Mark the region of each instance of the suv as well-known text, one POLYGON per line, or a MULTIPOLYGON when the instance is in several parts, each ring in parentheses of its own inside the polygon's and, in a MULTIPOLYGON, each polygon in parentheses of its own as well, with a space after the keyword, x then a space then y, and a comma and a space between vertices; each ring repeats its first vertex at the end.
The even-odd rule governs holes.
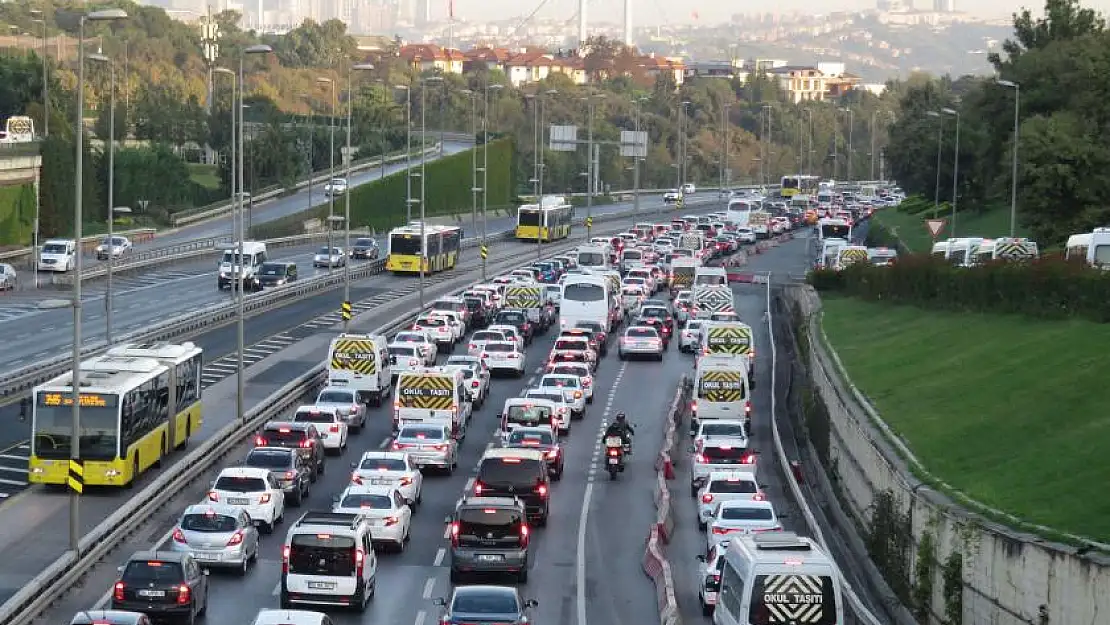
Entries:
POLYGON ((298 423, 273 421, 265 424, 255 439, 255 447, 278 447, 296 449, 310 469, 312 482, 325 472, 325 459, 323 442, 314 424, 302 422, 298 423))
POLYGON ((525 345, 530 344, 533 340, 535 328, 530 321, 526 311, 519 309, 505 309, 498 312, 490 325, 508 325, 517 328, 524 340, 525 345))
POLYGON ((541 527, 546 525, 549 511, 550 473, 544 453, 536 450, 499 448, 487 450, 480 461, 474 485, 474 495, 486 497, 516 497, 524 503, 528 519, 541 527))
POLYGON ((599 352, 599 356, 605 356, 608 352, 608 347, 609 335, 602 323, 594 321, 578 321, 573 328, 584 330, 592 334, 595 343, 599 352))
POLYGON ((279 591, 281 607, 287 609, 296 604, 352 606, 361 612, 373 597, 376 589, 377 560, 372 545, 369 521, 364 515, 318 511, 309 511, 295 522, 287 534, 282 553, 283 564, 279 591))
POLYGON ((112 610, 124 610, 144 613, 153 617, 167 617, 191 623, 206 612, 208 597, 208 571, 200 566, 191 554, 167 551, 141 551, 133 554, 123 566, 119 567, 120 576, 113 586, 111 606, 112 610))
POLYGON ((315 473, 310 469, 309 465, 296 450, 279 447, 256 447, 249 452, 244 460, 243 465, 247 467, 264 468, 269 470, 284 492, 290 505, 300 506, 304 499, 309 496, 311 482, 315 481, 315 473))
POLYGON ((520 583, 526 583, 528 575, 530 534, 525 504, 519 497, 488 496, 471 496, 460 499, 453 514, 447 518, 451 543, 450 552, 450 582, 459 583, 464 573, 481 572, 514 573, 520 583))

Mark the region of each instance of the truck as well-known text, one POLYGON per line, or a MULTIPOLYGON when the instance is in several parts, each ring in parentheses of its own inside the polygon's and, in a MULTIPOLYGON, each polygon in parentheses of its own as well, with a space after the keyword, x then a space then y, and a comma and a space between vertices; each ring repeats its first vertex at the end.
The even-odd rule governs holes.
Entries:
POLYGON ((698 258, 676 257, 672 259, 671 265, 670 288, 672 297, 679 291, 692 288, 697 269, 701 264, 698 258))
POLYGON ((691 316, 695 319, 708 319, 713 313, 722 313, 735 312, 735 306, 732 289, 727 285, 698 285, 693 285, 691 316))
POLYGON ((748 226, 752 229, 755 234, 757 239, 767 239, 770 235, 770 213, 761 210, 759 211, 752 211, 749 215, 748 226))

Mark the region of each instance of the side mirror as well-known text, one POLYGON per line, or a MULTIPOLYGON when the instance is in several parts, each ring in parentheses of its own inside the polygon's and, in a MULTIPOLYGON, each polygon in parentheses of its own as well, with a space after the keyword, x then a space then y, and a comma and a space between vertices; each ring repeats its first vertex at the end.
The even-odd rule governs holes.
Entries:
POLYGON ((451 515, 447 515, 446 517, 445 515, 444 522, 445 524, 449 524, 453 522, 453 519, 451 515))
POLYGON ((706 562, 706 556, 701 554, 699 554, 695 556, 696 560, 700 562, 706 562))
POLYGON ((358 467, 358 463, 354 462, 353 461, 350 465, 352 469, 357 469, 358 467))
POLYGON ((525 607, 528 608, 533 608, 538 606, 538 601, 534 599, 530 599, 525 601, 525 607))
POLYGON ((332 501, 333 505, 338 505, 340 502, 340 497, 338 496, 334 496, 333 498, 332 496, 332 501))
POLYGON ((207 576, 210 575, 210 570, 206 568, 204 569, 203 570, 203 575, 207 576))
POLYGON ((433 599, 433 604, 437 606, 444 607, 446 607, 446 601, 443 597, 438 597, 433 599))
POLYGON ((117 573, 121 574, 124 572, 125 566, 121 565, 116 567, 117 573))
POLYGON ((688 448, 688 453, 694 453, 696 452, 696 448, 694 445, 690 445, 688 448))

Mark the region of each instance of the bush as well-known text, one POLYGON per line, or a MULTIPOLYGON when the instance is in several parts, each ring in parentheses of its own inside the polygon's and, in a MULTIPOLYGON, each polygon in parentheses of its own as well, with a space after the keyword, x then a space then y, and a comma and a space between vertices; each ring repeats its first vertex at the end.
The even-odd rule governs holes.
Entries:
POLYGON ((835 292, 870 300, 965 312, 1020 314, 1040 318, 1081 317, 1097 323, 1110 323, 1110 272, 1105 272, 1055 257, 1045 258, 1029 263, 998 262, 972 268, 954 267, 940 259, 925 254, 901 257, 896 264, 888 267, 877 267, 867 264, 852 265, 841 272, 817 270, 810 273, 808 280, 818 291, 835 292))

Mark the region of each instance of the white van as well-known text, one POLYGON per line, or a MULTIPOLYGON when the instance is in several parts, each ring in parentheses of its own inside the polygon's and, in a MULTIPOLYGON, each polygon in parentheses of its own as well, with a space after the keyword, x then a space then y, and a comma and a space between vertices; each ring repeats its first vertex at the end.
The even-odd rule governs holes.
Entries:
POLYGON ((384 336, 373 334, 344 334, 338 336, 331 341, 327 358, 328 386, 350 389, 356 392, 361 403, 377 406, 381 405, 392 389, 392 370, 388 344, 384 336))
POLYGON ((728 278, 725 268, 717 266, 697 266, 695 269, 694 282, 695 291, 698 286, 728 286, 728 278))
POLYGON ((573 254, 578 267, 586 269, 591 269, 608 270, 610 267, 609 261, 611 254, 611 249, 608 243, 608 239, 602 238, 602 243, 579 246, 573 254))
POLYGON ((692 403, 692 418, 695 422, 711 419, 751 420, 750 385, 746 355, 718 354, 703 355, 697 359, 695 378, 694 399, 692 403), (738 364, 738 358, 743 358, 742 364, 738 364))
POLYGON ((51 239, 44 242, 39 253, 37 262, 39 271, 67 272, 75 268, 77 256, 77 246, 75 241, 70 239, 51 239))
POLYGON ((287 534, 282 553, 283 564, 280 585, 280 606, 287 609, 297 605, 331 605, 352 607, 362 612, 373 597, 376 589, 377 560, 372 546, 370 521, 361 515, 318 511, 309 511, 294 523, 287 534))
POLYGON ((714 625, 748 625, 752 623, 804 623, 808 625, 841 625, 845 623, 839 572, 831 560, 811 539, 797 536, 794 532, 766 532, 757 534, 737 536, 731 540, 720 568, 720 587, 713 615, 714 625))
POLYGON ((395 430, 404 424, 437 422, 443 424, 450 424, 452 433, 458 439, 462 439, 472 410, 471 394, 466 387, 466 377, 458 368, 432 367, 401 373, 398 377, 394 399, 393 421, 395 430))
MULTIPOLYGON (((242 277, 244 285, 249 289, 255 289, 259 287, 258 276, 260 268, 267 259, 267 251, 265 243, 253 241, 244 241, 242 244, 245 261, 242 268, 242 277)), ((235 241, 229 248, 224 250, 218 265, 218 289, 231 288, 234 281, 238 263, 239 243, 235 241)))

